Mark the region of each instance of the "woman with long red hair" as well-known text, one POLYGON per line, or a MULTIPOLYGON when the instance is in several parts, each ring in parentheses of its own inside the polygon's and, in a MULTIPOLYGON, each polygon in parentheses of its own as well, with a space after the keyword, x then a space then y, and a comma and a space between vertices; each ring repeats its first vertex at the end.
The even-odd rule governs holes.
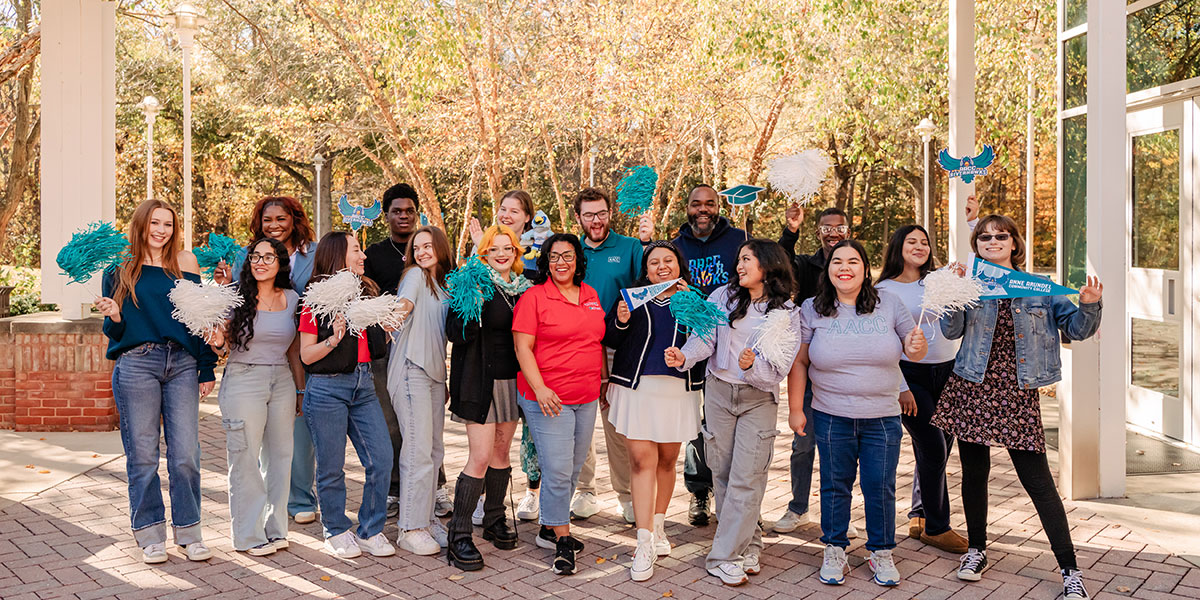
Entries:
POLYGON ((214 388, 216 356, 205 342, 172 317, 173 307, 167 296, 179 278, 200 283, 198 261, 192 253, 182 249, 176 211, 166 202, 148 199, 135 209, 129 225, 130 256, 122 263, 111 267, 104 273, 102 297, 94 304, 105 317, 103 331, 110 339, 106 358, 116 361, 112 375, 112 389, 118 409, 126 461, 132 530, 146 563, 161 563, 167 561, 165 512, 158 473, 160 435, 165 431, 174 541, 183 548, 188 560, 205 561, 213 555, 201 539, 200 510, 201 493, 198 430, 198 402, 214 388))

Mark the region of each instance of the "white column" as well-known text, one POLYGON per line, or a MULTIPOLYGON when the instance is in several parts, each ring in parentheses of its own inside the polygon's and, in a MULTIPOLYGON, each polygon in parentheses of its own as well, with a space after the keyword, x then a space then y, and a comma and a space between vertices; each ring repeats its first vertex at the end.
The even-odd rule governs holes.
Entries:
POLYGON ((1088 0, 1087 163, 1087 273, 1098 275, 1104 285, 1104 314, 1098 335, 1088 341, 1072 343, 1070 362, 1071 374, 1068 395, 1062 399, 1060 439, 1060 479, 1064 494, 1069 498, 1120 497, 1125 489, 1125 417, 1128 327, 1124 311, 1126 303, 1126 99, 1126 4, 1109 0, 1088 0))
POLYGON ((191 54, 193 46, 193 31, 179 31, 180 44, 182 48, 182 78, 183 110, 182 114, 183 124, 183 196, 182 200, 184 212, 184 247, 188 250, 193 249, 193 233, 194 225, 192 189, 193 185, 192 151, 191 102, 191 54))
POLYGON ((43 302, 58 304, 65 318, 78 319, 84 315, 84 308, 100 291, 99 281, 67 285, 55 262, 57 253, 69 240, 72 233, 93 220, 115 220, 115 3, 103 0, 58 0, 43 3, 41 16, 42 46, 40 63, 42 110, 41 155, 41 285, 43 302))
MULTIPOLYGON (((949 59, 949 152, 956 157, 976 154, 975 141, 975 11, 974 0, 950 0, 949 59)), ((950 260, 964 260, 970 251, 968 232, 964 211, 967 197, 974 193, 974 184, 967 184, 957 177, 950 180, 948 216, 949 230, 948 248, 950 260)))

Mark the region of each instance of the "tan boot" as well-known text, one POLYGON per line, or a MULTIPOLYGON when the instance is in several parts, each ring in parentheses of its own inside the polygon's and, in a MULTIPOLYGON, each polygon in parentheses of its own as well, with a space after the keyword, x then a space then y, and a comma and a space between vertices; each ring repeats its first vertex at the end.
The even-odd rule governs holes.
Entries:
POLYGON ((965 554, 968 549, 968 541, 952 529, 943 533, 931 536, 923 532, 919 539, 926 544, 953 554, 965 554))
POLYGON ((921 517, 914 517, 910 519, 909 526, 909 537, 913 539, 921 539, 924 531, 925 523, 925 519, 921 517))

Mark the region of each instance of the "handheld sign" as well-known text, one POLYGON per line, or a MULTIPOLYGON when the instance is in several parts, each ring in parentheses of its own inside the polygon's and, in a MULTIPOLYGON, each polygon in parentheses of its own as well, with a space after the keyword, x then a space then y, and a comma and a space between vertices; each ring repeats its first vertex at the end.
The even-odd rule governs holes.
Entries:
POLYGON ((1052 282, 1037 276, 1003 267, 981 259, 972 253, 968 262, 970 270, 969 274, 979 280, 983 287, 980 299, 1016 298, 1040 296, 1067 295, 1079 294, 1078 291, 1052 282))
POLYGON ((975 177, 987 175, 987 168, 995 161, 995 154, 993 148, 989 145, 984 145, 983 149, 979 155, 973 157, 967 156, 956 158, 949 154, 948 149, 944 149, 939 152, 938 161, 941 167, 948 172, 948 178, 960 177, 964 183, 972 183, 975 177))
POLYGON ((620 291, 622 298, 626 303, 630 311, 632 311, 642 306, 661 293, 677 283, 681 278, 677 278, 672 280, 646 286, 635 288, 627 288, 620 291))
POLYGON ((372 205, 367 207, 357 206, 350 204, 347 194, 343 193, 339 199, 338 203, 339 211, 342 216, 344 221, 356 232, 363 227, 370 227, 373 222, 382 214, 382 208, 378 199, 372 205))
POLYGON ((725 197, 730 204, 734 206, 741 206, 750 204, 757 200, 757 197, 760 192, 765 190, 765 188, 756 186, 741 184, 719 192, 720 195, 725 197))

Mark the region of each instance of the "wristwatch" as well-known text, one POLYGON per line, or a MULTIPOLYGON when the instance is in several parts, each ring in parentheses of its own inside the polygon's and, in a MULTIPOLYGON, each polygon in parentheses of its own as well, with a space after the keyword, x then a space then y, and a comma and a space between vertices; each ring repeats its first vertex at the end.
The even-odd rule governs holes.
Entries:
POLYGON ((331 338, 327 338, 323 341, 326 347, 331 349, 336 347, 336 345, 335 344, 331 344, 330 342, 332 338, 330 337, 331 338))

